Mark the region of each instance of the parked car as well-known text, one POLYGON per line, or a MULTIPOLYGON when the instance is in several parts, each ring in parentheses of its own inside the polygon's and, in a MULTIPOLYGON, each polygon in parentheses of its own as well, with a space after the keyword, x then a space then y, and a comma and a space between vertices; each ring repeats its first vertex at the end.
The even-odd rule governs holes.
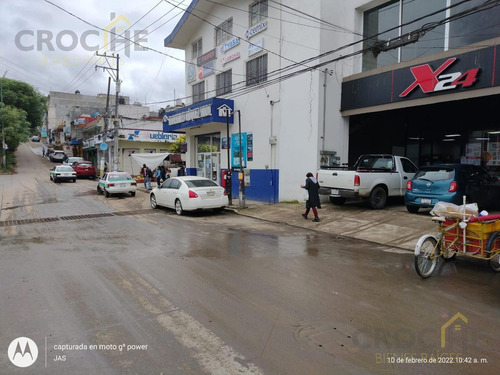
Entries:
POLYGON ((73 168, 71 166, 57 165, 59 166, 54 166, 50 171, 49 176, 50 174, 50 180, 54 181, 55 182, 71 180, 71 181, 76 182, 77 175, 73 168))
POLYGON ((482 167, 473 165, 453 164, 441 164, 421 167, 412 180, 407 183, 407 190, 405 196, 405 203, 408 211, 415 214, 421 208, 431 208, 439 201, 447 202, 459 205, 463 204, 463 196, 466 196, 467 203, 477 203, 480 210, 496 210, 500 208, 500 184, 497 177, 493 177, 482 167))
POLYGON ((372 209, 382 209, 386 204, 388 197, 393 197, 397 196, 404 197, 406 182, 412 178, 418 169, 409 159, 399 156, 383 154, 366 154, 359 157, 353 168, 349 169, 338 167, 317 170, 317 178, 320 185, 320 194, 325 194, 329 195, 330 201, 336 205, 341 205, 345 203, 347 199, 362 199, 367 201, 372 209))
POLYGON ((30 138, 31 142, 40 142, 40 137, 36 135, 35 135, 30 138))
POLYGON ((102 178, 98 181, 97 190, 97 194, 105 194, 106 197, 108 197, 112 194, 125 194, 129 193, 133 197, 136 195, 137 185, 136 181, 126 172, 110 172, 104 174, 102 178))
POLYGON ((66 157, 66 154, 61 150, 55 150, 50 153, 49 158, 52 162, 60 162, 62 163, 66 157))
POLYGON ((96 170, 93 164, 89 161, 76 161, 71 164, 72 168, 76 171, 77 177, 84 177, 89 178, 94 180, 96 177, 96 170))
POLYGON ((66 160, 63 161, 63 164, 70 165, 70 166, 73 165, 74 162, 80 161, 84 161, 86 160, 82 157, 78 157, 70 156, 72 157, 67 157, 66 160))
POLYGON ((183 176, 181 177, 171 177, 150 192, 150 204, 153 209, 162 206, 175 209, 175 212, 179 215, 186 211, 209 209, 219 212, 228 204, 228 200, 227 191, 215 182, 207 178, 196 176, 183 176))

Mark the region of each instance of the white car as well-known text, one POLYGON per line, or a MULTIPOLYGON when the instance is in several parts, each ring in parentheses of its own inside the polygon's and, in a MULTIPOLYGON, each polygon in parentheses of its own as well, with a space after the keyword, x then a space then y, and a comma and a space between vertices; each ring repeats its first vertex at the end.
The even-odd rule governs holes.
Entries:
POLYGON ((228 205, 228 200, 227 191, 223 188, 213 181, 207 178, 196 176, 183 176, 181 177, 173 177, 168 179, 160 186, 153 189, 150 193, 150 203, 152 208, 156 208, 162 206, 175 209, 175 211, 179 216, 185 211, 190 211, 206 209, 211 209, 218 212, 228 205))
POLYGON ((75 162, 85 161, 86 160, 82 157, 76 157, 70 156, 72 157, 68 157, 63 163, 65 165, 69 165, 71 166, 75 162))
POLYGON ((125 194, 129 193, 133 197, 136 195, 137 185, 136 181, 126 172, 108 172, 110 173, 105 173, 98 183, 97 188, 97 194, 105 194, 106 197, 108 197, 112 194, 125 194))
POLYGON ((52 168, 51 168, 49 173, 50 175, 50 180, 57 182, 61 181, 70 180, 74 182, 76 182, 77 177, 76 172, 72 167, 68 166, 59 165, 52 168))

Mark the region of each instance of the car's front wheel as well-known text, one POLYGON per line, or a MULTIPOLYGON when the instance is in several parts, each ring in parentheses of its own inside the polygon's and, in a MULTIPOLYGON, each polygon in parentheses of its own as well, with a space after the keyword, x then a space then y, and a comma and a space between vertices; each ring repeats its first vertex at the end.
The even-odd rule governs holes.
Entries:
POLYGON ((156 199, 156 196, 153 194, 151 194, 150 197, 150 204, 153 209, 159 208, 158 207, 156 199))
POLYGON ((183 210, 182 205, 180 199, 176 199, 175 204, 175 211, 177 215, 181 215, 183 214, 183 210))
POLYGON ((106 198, 109 198, 110 197, 110 193, 105 189, 104 188, 104 193, 106 198))

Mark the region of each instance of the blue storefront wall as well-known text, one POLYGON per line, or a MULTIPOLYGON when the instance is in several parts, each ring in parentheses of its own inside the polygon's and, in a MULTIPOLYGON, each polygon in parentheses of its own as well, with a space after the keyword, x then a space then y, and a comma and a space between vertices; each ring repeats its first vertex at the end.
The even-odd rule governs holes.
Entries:
MULTIPOLYGON (((279 170, 273 169, 250 169, 250 186, 245 186, 245 199, 252 200, 274 204, 279 202, 279 170)), ((233 173, 232 184, 232 193, 233 199, 238 199, 239 187, 238 173, 237 171, 233 173)), ((197 172, 196 168, 186 168, 187 175, 197 175, 197 172)), ((219 175, 222 176, 222 171, 226 169, 221 169, 219 175)), ((221 185, 221 181, 216 181, 221 185)))

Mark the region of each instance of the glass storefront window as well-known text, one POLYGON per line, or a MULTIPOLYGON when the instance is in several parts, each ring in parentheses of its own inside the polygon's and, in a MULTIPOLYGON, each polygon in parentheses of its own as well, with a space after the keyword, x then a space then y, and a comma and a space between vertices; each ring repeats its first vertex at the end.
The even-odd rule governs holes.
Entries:
MULTIPOLYGON (((419 37, 419 41, 399 48, 382 52, 376 56, 370 51, 364 52, 362 70, 365 71, 404 61, 410 61, 419 57, 434 54, 448 49, 457 48, 497 37, 500 33, 500 7, 492 5, 488 9, 476 11, 448 23, 449 33, 447 38, 446 28, 444 24, 427 31, 419 37)), ((431 1, 401 0, 389 1, 383 5, 364 12, 363 31, 364 39, 369 38, 363 43, 363 48, 368 48, 378 41, 382 41, 397 37, 444 20, 448 17, 452 17, 477 6, 485 4, 485 0, 471 0, 455 7, 452 7, 463 0, 435 0, 431 1)))
MULTIPOLYGON (((450 23, 450 30, 449 45, 451 49, 494 38, 500 36, 500 7, 496 6, 487 10, 478 12, 450 23)), ((485 3, 485 0, 472 0, 451 9, 451 16, 485 3)), ((458 0, 452 0, 453 5, 461 1, 458 0)))

